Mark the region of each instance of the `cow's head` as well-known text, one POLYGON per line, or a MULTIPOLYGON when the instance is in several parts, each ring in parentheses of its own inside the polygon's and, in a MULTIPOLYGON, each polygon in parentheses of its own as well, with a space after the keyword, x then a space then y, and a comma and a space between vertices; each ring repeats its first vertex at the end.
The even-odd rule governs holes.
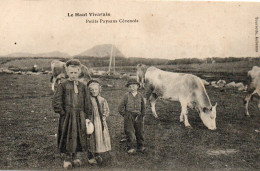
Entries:
POLYGON ((209 109, 205 107, 206 108, 203 108, 200 112, 200 117, 202 121, 207 128, 211 130, 215 130, 216 128, 216 112, 217 102, 214 107, 213 105, 210 109, 209 109))

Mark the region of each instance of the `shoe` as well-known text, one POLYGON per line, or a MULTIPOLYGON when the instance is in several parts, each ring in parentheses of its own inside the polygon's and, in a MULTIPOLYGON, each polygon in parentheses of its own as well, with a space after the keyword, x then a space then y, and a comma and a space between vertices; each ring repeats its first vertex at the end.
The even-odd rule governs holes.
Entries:
POLYGON ((133 154, 137 151, 135 149, 131 149, 126 152, 129 154, 133 154))
POLYGON ((140 149, 139 147, 137 151, 143 153, 144 153, 145 149, 146 151, 145 147, 141 147, 140 149))
POLYGON ((68 161, 64 161, 63 167, 65 168, 63 169, 72 169, 72 163, 68 161))
POLYGON ((101 164, 103 161, 102 157, 100 156, 96 156, 95 159, 98 164, 101 164))
POLYGON ((77 159, 76 159, 73 161, 73 165, 76 167, 80 167, 82 164, 81 160, 77 159))
POLYGON ((87 163, 92 164, 97 164, 97 162, 95 158, 93 158, 87 161, 89 162, 87 163))

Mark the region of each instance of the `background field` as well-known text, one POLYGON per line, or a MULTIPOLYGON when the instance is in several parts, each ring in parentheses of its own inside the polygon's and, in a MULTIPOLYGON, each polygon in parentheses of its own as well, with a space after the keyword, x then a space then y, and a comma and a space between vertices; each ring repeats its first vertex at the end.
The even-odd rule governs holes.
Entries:
MULTIPOLYGON (((112 151, 103 155, 104 161, 103 166, 89 166, 86 161, 85 154, 82 154, 83 162, 82 168, 87 169, 95 169, 146 170, 251 170, 260 170, 260 114, 255 101, 248 106, 252 117, 247 119, 244 115, 243 99, 247 93, 231 89, 216 89, 212 87, 206 87, 209 96, 211 100, 212 104, 218 103, 217 112, 217 131, 210 131, 204 127, 196 111, 189 110, 189 121, 194 129, 186 129, 183 124, 179 122, 180 107, 179 103, 159 100, 156 107, 159 117, 159 121, 153 118, 149 109, 145 121, 145 144, 147 151, 143 154, 139 153, 130 157, 125 151, 125 145, 118 143, 122 137, 123 127, 123 118, 118 115, 117 110, 117 106, 121 98, 123 93, 127 91, 124 85, 127 80, 121 79, 115 79, 101 78, 103 85, 110 84, 114 87, 104 87, 102 94, 108 101, 111 112, 108 122, 112 144, 112 151)), ((48 169, 62 170, 62 165, 57 148, 55 135, 57 131, 58 121, 58 115, 54 113, 51 107, 52 94, 50 84, 50 75, 27 75, 3 74, 0 74, 0 111, 1 115, 0 122, 0 169, 48 169)), ((174 65, 161 65, 157 67, 167 70, 182 72, 190 72, 203 77, 207 80, 217 80, 220 78, 230 81, 242 82, 246 81, 246 73, 252 66, 260 63, 242 61, 230 63, 198 64, 174 65)), ((39 66, 48 69, 51 59, 47 60, 35 59, 28 59, 24 60, 19 60, 1 61, 1 68, 10 66, 20 68, 30 67, 37 61, 39 66)), ((115 69, 119 72, 124 72, 135 73, 135 67, 119 67, 115 69)), ((95 69, 108 69, 99 67, 95 69)))

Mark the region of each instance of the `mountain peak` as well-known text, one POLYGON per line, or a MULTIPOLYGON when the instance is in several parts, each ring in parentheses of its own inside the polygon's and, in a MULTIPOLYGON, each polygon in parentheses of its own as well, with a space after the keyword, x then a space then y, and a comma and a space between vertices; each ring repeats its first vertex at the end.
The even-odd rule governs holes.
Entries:
POLYGON ((115 46, 111 44, 100 44, 102 45, 97 45, 77 55, 74 56, 80 56, 97 57, 108 57, 111 55, 111 51, 113 48, 113 56, 120 57, 125 57, 125 55, 123 55, 121 51, 115 46))

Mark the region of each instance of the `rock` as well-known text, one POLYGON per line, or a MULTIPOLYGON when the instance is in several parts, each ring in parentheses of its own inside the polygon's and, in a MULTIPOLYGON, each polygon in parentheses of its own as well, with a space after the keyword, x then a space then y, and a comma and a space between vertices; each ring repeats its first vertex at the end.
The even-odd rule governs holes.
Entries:
POLYGON ((216 84, 220 87, 224 87, 226 85, 226 81, 224 80, 219 80, 216 84))
POLYGON ((240 92, 241 91, 246 90, 244 85, 242 84, 244 83, 237 83, 236 86, 240 92))
POLYGON ((231 82, 227 84, 226 83, 226 87, 231 88, 231 87, 235 87, 236 85, 237 84, 233 81, 231 82))

